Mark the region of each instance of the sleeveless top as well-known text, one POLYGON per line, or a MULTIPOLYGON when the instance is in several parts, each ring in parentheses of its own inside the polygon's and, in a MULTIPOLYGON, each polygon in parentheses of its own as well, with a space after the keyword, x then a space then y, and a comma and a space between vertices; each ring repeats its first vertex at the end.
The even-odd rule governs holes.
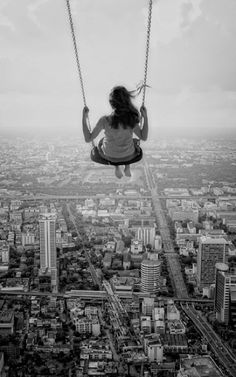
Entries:
POLYGON ((100 146, 100 150, 104 156, 104 157, 114 161, 117 160, 123 161, 128 160, 135 155, 135 149, 133 139, 133 130, 129 127, 125 128, 120 124, 117 129, 111 128, 111 118, 108 116, 101 118, 102 122, 103 120, 104 137, 100 146))

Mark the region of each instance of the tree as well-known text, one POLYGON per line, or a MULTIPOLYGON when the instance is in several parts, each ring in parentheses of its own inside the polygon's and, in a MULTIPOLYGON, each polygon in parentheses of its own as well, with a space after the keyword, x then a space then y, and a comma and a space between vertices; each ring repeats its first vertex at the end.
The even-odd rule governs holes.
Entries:
POLYGON ((188 257, 186 256, 187 257, 182 256, 181 261, 184 265, 191 265, 193 262, 193 258, 189 256, 188 257))
POLYGON ((189 283, 187 283, 187 289, 189 294, 192 295, 194 292, 194 285, 189 283))
POLYGON ((132 238, 129 236, 124 236, 122 239, 124 243, 124 247, 127 248, 125 247, 130 247, 131 246, 131 242, 132 238))

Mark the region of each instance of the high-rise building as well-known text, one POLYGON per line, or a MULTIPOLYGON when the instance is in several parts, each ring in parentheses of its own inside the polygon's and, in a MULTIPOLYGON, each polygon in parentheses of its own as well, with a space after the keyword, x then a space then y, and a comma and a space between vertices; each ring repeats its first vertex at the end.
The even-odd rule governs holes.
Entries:
POLYGON ((221 263, 217 263, 215 267, 216 268, 215 299, 215 309, 216 319, 221 322, 228 324, 230 319, 230 291, 232 287, 236 287, 236 270, 230 270, 227 264, 221 263))
POLYGON ((142 292, 153 293, 157 292, 160 287, 160 282, 161 264, 160 260, 150 260, 146 259, 142 261, 141 266, 141 288, 142 292))
POLYGON ((42 273, 47 272, 51 273, 51 280, 53 288, 57 290, 57 263, 56 240, 56 218, 55 214, 49 213, 41 215, 39 220, 40 242, 40 268, 42 273))
POLYGON ((236 329, 236 286, 231 286, 230 289, 230 308, 229 313, 230 311, 230 316, 229 321, 232 326, 236 329))
POLYGON ((140 241, 143 241, 144 246, 145 245, 149 244, 153 247, 154 247, 155 233, 155 227, 144 226, 142 227, 137 227, 136 230, 136 239, 140 241))
POLYGON ((0 264, 7 264, 9 263, 9 259, 10 247, 8 243, 6 241, 2 240, 0 242, 0 264))
POLYGON ((155 250, 160 251, 162 250, 162 239, 160 235, 156 235, 154 239, 154 246, 155 250))
POLYGON ((226 262, 227 241, 223 238, 216 238, 208 237, 202 236, 204 237, 200 237, 198 253, 197 258, 197 279, 198 287, 202 289, 204 287, 208 287, 215 282, 215 264, 217 263, 226 262))

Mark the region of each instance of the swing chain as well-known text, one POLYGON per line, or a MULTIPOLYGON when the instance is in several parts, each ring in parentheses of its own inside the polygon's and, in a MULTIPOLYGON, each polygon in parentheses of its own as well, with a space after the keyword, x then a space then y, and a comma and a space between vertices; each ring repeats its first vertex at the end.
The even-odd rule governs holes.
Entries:
MULTIPOLYGON (((66 3, 67 7, 70 26, 72 37, 76 61, 79 76, 84 106, 87 106, 84 86, 82 72, 80 64, 78 49, 76 40, 74 27, 71 10, 70 4, 70 0, 66 0, 66 3)), ((152 0, 149 0, 149 10, 148 14, 147 31, 146 45, 145 62, 144 70, 143 91, 142 105, 143 107, 145 102, 145 98, 147 83, 146 85, 147 80, 148 64, 149 53, 150 35, 151 31, 152 9, 152 0)), ((88 127, 91 133, 91 128, 89 118, 87 119, 88 125, 88 127)), ((94 143, 92 140, 92 144, 94 145, 94 143)))
MULTIPOLYGON (((87 106, 87 104, 86 99, 84 86, 82 72, 80 64, 79 56, 78 52, 78 48, 76 40, 74 27, 71 10, 70 4, 70 0, 66 0, 67 7, 69 20, 72 37, 74 50, 75 54, 76 62, 79 76, 82 95, 84 106, 88 107, 87 106)), ((91 127, 89 119, 89 117, 87 117, 87 122, 90 133, 91 131, 91 127)), ((92 145, 95 146, 94 141, 92 141, 92 145)))
POLYGON ((151 30, 152 12, 152 0, 149 0, 149 9, 147 27, 147 32, 146 47, 145 62, 144 71, 143 90, 142 106, 144 106, 145 101, 145 97, 147 84, 146 85, 147 80, 148 64, 149 53, 150 37, 151 30))
POLYGON ((84 106, 87 106, 86 101, 84 86, 83 81, 82 72, 80 64, 79 56, 78 52, 78 48, 76 40, 74 26, 71 11, 70 2, 71 1, 67 0, 66 1, 68 12, 68 14, 70 25, 72 37, 74 50, 75 54, 78 71, 80 82, 81 87, 84 106))

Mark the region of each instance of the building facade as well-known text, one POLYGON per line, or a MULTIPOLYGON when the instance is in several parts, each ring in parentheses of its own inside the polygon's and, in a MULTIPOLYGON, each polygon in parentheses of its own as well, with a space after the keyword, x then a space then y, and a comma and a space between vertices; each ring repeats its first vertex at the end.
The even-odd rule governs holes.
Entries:
POLYGON ((215 305, 215 309, 216 319, 221 322, 228 324, 230 320, 230 293, 231 287, 236 287, 236 271, 234 270, 230 271, 227 265, 223 263, 216 263, 216 276, 215 295, 215 299, 214 301, 215 305))
POLYGON ((56 218, 55 214, 50 213, 46 214, 42 214, 39 220, 40 242, 40 268, 43 273, 47 271, 51 274, 51 280, 53 288, 56 289, 57 287, 57 262, 56 239, 56 218))
POLYGON ((159 260, 150 260, 146 259, 141 262, 141 288, 142 292, 152 293, 156 293, 158 290, 160 286, 161 263, 159 260))
POLYGON ((143 243, 146 247, 147 244, 149 244, 153 247, 154 247, 155 233, 156 232, 155 227, 140 227, 136 228, 136 239, 140 241, 143 241, 143 243))
POLYGON ((202 236, 204 237, 200 237, 199 244, 197 259, 197 283, 199 288, 201 289, 205 287, 208 287, 215 282, 215 267, 216 263, 225 262, 226 257, 227 245, 227 241, 223 238, 216 238, 208 237, 202 236))
POLYGON ((1 263, 4 264, 8 264, 9 262, 10 247, 8 243, 6 241, 2 240, 0 242, 0 265, 1 263))
POLYGON ((27 232, 29 233, 22 233, 22 246, 29 245, 33 245, 35 242, 35 235, 33 233, 27 232))

